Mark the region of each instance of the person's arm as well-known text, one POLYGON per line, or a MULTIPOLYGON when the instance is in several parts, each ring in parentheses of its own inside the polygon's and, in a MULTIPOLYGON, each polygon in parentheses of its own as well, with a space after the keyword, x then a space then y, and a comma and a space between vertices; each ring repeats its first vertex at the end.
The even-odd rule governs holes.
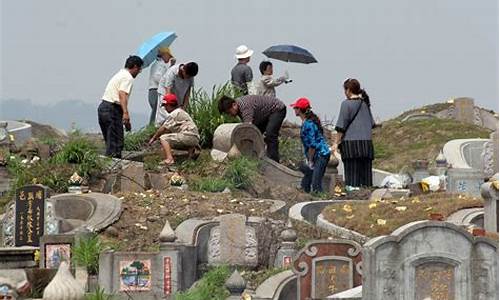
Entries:
POLYGON ((189 100, 191 92, 191 85, 186 92, 185 96, 184 97, 183 105, 180 107, 185 110, 189 105, 189 100))
POLYGON ((166 74, 165 83, 165 94, 168 94, 173 93, 174 82, 176 74, 175 75, 174 68, 170 68, 167 72, 166 74))
POLYGON ((131 129, 130 117, 128 109, 128 101, 130 92, 132 88, 133 79, 123 79, 120 83, 118 89, 118 93, 120 105, 122 109, 123 115, 122 119, 125 126, 128 131, 131 129))
POLYGON ((284 76, 277 79, 276 80, 271 77, 273 76, 263 76, 262 79, 263 84, 267 87, 275 87, 280 85, 285 82, 284 76))
POLYGON ((166 128, 164 126, 160 126, 160 127, 151 138, 148 143, 150 145, 152 145, 154 142, 156 140, 163 134, 166 132, 166 128))
POLYGON ((347 101, 343 101, 341 105, 341 106, 338 119, 336 124, 335 129, 337 133, 336 138, 332 147, 334 151, 337 151, 339 145, 345 133, 345 128, 347 125, 349 121, 350 114, 349 113, 349 109, 347 101))
POLYGON ((253 107, 247 107, 242 109, 240 106, 240 111, 242 122, 247 123, 253 123, 254 117, 254 111, 253 107))
POLYGON ((247 92, 248 90, 248 89, 252 83, 253 77, 252 69, 248 66, 247 66, 246 70, 245 70, 243 75, 244 75, 245 85, 247 92))

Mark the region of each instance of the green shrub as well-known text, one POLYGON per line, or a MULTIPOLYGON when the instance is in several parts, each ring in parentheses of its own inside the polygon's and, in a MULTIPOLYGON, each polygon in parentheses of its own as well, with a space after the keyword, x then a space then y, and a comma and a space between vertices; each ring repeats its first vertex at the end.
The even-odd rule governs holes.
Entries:
POLYGON ((97 235, 95 234, 88 237, 80 239, 76 244, 76 245, 73 249, 72 258, 75 264, 86 268, 89 275, 97 275, 99 268, 99 254, 104 250, 104 246, 97 235))
POLYGON ((252 180, 254 176, 258 171, 259 163, 257 160, 249 158, 244 156, 240 156, 240 157, 230 160, 228 165, 224 173, 224 178, 228 180, 231 184, 233 186, 238 189, 244 189, 251 186, 252 180))
POLYGON ((54 165, 71 164, 76 165, 75 171, 77 171, 80 176, 89 177, 93 174, 97 174, 101 172, 109 162, 109 159, 100 156, 96 145, 87 138, 76 133, 72 134, 68 142, 62 146, 62 148, 54 157, 50 159, 50 163, 54 165))
POLYGON ((104 289, 98 286, 95 291, 86 295, 85 296, 85 300, 110 300, 114 299, 114 295, 112 294, 106 294, 104 289))
POLYGON ((178 293, 175 294, 175 300, 222 300, 226 299, 229 295, 229 291, 225 288, 224 284, 227 279, 230 275, 230 269, 226 266, 220 266, 212 269, 205 273, 203 277, 199 280, 195 286, 187 291, 178 293))
POLYGON ((149 125, 142 128, 135 132, 129 132, 125 134, 124 141, 124 151, 138 151, 142 149, 157 130, 154 125, 149 125))
POLYGON ((200 178, 202 179, 195 180, 192 182, 193 190, 197 191, 206 192, 222 192, 226 187, 229 188, 231 187, 231 183, 227 180, 222 178, 200 178))
POLYGON ((55 164, 48 161, 41 161, 31 164, 23 164, 21 158, 13 157, 8 160, 7 168, 10 175, 14 179, 12 180, 10 192, 12 196, 15 190, 25 185, 37 183, 45 185, 57 192, 66 192, 69 185, 68 181, 70 177, 77 169, 78 165, 62 164, 55 164))
POLYGON ((225 95, 235 98, 241 96, 241 92, 238 92, 231 83, 227 83, 220 86, 213 86, 211 94, 209 94, 201 88, 197 90, 193 90, 187 111, 193 119, 197 126, 200 134, 200 145, 204 148, 211 148, 212 146, 213 135, 216 128, 223 123, 238 122, 238 119, 225 115, 221 115, 218 110, 218 100, 224 95, 225 95))

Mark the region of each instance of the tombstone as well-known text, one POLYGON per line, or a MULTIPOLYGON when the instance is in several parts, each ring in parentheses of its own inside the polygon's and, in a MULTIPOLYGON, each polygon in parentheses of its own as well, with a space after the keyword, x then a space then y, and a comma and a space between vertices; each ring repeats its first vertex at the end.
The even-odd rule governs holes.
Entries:
POLYGON ((16 191, 15 210, 15 246, 39 246, 39 239, 44 234, 45 200, 48 195, 48 190, 46 187, 39 185, 29 185, 21 188, 16 191))
POLYGON ((468 194, 474 196, 480 196, 480 188, 484 181, 484 176, 482 171, 469 168, 467 169, 450 168, 448 171, 447 184, 447 191, 454 193, 463 193, 468 194))
POLYGON ((482 300, 498 298, 497 284, 498 280, 498 245, 493 241, 484 237, 474 237, 464 229, 448 222, 428 221, 417 221, 403 226, 394 231, 391 235, 374 238, 365 243, 363 250, 363 299, 378 300, 423 299, 451 299, 460 300, 473 299, 482 300))
POLYGON ((322 240, 308 243, 303 249, 299 251, 293 262, 293 271, 297 276, 298 300, 315 299, 322 299, 336 293, 350 289, 361 284, 361 247, 358 243, 348 240, 322 240))
POLYGON ((40 268, 53 269, 58 269, 61 262, 65 261, 66 262, 71 265, 72 253, 73 248, 75 243, 75 235, 63 235, 59 234, 57 235, 45 235, 41 237, 40 242, 40 268))
POLYGON ((218 126, 214 133, 213 144, 213 149, 211 153, 212 157, 216 160, 224 160, 227 155, 234 145, 242 155, 258 158, 264 157, 265 151, 265 144, 261 132, 254 125, 246 123, 227 123, 218 126))
POLYGON ((493 147, 493 169, 494 173, 498 173, 499 171, 499 134, 498 127, 490 136, 491 141, 492 139, 493 147))
POLYGON ((496 188, 494 182, 490 182, 484 183, 481 187, 481 195, 484 200, 484 229, 489 232, 499 232, 499 207, 498 176, 497 172, 496 179, 496 184, 497 184, 496 188))
POLYGON ((219 217, 220 225, 211 229, 208 244, 208 263, 212 265, 227 264, 255 267, 258 263, 257 250, 257 242, 256 233, 254 228, 246 225, 246 216, 239 214, 228 214, 219 217))
POLYGON ((474 99, 465 97, 461 97, 463 98, 458 98, 454 99, 454 116, 455 120, 471 124, 474 124, 474 99))
POLYGON ((413 183, 417 183, 421 181, 423 179, 429 176, 430 176, 430 174, 428 170, 429 162, 426 160, 417 160, 413 162, 413 166, 415 170, 415 171, 412 177, 413 177, 413 183))

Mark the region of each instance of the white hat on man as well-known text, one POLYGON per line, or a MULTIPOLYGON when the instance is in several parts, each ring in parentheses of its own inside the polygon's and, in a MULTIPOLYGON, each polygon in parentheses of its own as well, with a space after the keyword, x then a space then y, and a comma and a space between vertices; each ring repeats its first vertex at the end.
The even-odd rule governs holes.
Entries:
POLYGON ((236 53, 235 57, 238 59, 242 59, 247 58, 252 56, 253 52, 254 51, 250 49, 245 45, 241 45, 236 48, 236 53))

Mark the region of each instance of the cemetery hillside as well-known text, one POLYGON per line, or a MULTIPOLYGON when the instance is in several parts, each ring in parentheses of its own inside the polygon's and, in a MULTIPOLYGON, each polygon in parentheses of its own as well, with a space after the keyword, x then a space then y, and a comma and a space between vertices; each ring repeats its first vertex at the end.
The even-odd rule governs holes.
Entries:
MULTIPOLYGON (((279 139, 280 162, 268 158, 266 150, 266 139, 256 126, 219 113, 218 102, 223 95, 239 96, 227 83, 208 92, 201 89, 192 92, 188 112, 199 129, 200 149, 172 147, 174 163, 167 163, 160 142, 151 139, 157 130, 153 124, 125 133, 122 158, 105 157, 106 146, 101 134, 83 132, 76 126, 67 132, 29 120, 0 120, 0 299, 67 299, 275 300, 306 299, 497 299, 498 292, 498 113, 475 106, 473 98, 460 98, 412 109, 377 125, 373 131, 374 158, 372 171, 373 186, 352 187, 345 183, 345 165, 339 153, 332 151, 322 180, 323 192, 305 193, 301 187, 304 164, 300 125, 290 118, 282 124, 279 139)), ((338 135, 333 126, 325 126, 324 138, 330 147, 338 135)))

